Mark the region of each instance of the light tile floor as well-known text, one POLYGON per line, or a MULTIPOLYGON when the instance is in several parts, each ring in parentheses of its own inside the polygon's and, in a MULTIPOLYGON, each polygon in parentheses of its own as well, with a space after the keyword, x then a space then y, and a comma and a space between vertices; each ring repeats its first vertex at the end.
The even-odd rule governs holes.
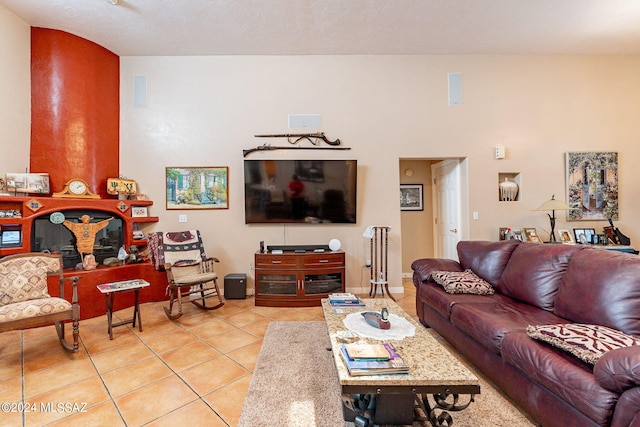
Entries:
MULTIPOLYGON (((81 344, 79 353, 71 354, 62 349, 52 326, 0 334, 0 401, 5 403, 0 414, 0 426, 177 426, 236 426, 266 329, 270 321, 323 321, 322 307, 298 308, 255 307, 253 297, 242 300, 227 300, 225 306, 213 311, 204 311, 190 304, 184 306, 185 315, 175 321, 168 320, 163 311, 166 302, 142 304, 143 333, 130 325, 114 328, 114 340, 108 339, 106 316, 80 321, 81 344)), ((404 279, 404 295, 395 295, 400 306, 415 319, 415 289, 409 279, 404 279)), ((121 319, 130 319, 132 308, 115 313, 121 319)))

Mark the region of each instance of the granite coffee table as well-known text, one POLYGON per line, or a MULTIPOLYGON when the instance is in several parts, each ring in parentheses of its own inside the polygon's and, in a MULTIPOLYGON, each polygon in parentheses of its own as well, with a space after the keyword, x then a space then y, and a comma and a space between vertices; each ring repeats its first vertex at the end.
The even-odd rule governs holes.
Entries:
MULTIPOLYGON (((395 302, 389 299, 363 299, 367 307, 345 309, 344 313, 336 314, 327 299, 322 299, 322 305, 342 394, 344 420, 353 422, 358 426, 371 426, 375 424, 412 424, 414 420, 429 420, 433 426, 450 426, 454 423, 450 412, 463 410, 472 404, 474 395, 481 393, 478 378, 422 326, 409 317, 395 302), (340 356, 340 349, 344 341, 344 333, 348 330, 343 321, 349 314, 370 311, 380 312, 384 306, 389 310, 391 323, 396 318, 405 319, 397 322, 406 325, 407 322, 415 327, 415 335, 393 340, 389 339, 379 340, 359 335, 358 342, 369 343, 389 342, 395 347, 397 352, 410 367, 410 374, 389 375, 351 376, 340 356), (422 408, 427 417, 415 418, 414 414, 416 406, 422 408)), ((349 320, 355 320, 353 315, 349 320)))

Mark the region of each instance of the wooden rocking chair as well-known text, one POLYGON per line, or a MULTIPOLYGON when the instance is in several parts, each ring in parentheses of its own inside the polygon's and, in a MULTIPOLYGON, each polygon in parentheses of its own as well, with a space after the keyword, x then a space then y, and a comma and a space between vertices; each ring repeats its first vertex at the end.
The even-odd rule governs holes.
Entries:
POLYGON ((23 253, 4 257, 0 261, 0 333, 7 331, 27 329, 35 326, 54 325, 60 342, 64 349, 70 352, 78 352, 79 346, 79 321, 78 284, 79 276, 63 278, 63 256, 41 253, 23 253), (54 277, 59 287, 59 297, 49 295, 47 281, 48 276, 54 277), (71 321, 73 341, 69 342, 65 334, 65 323, 67 319, 71 321), (65 281, 70 281, 72 294, 70 300, 65 299, 65 281))
POLYGON ((170 298, 169 307, 164 307, 165 313, 169 319, 175 320, 182 316, 183 312, 182 305, 183 301, 190 302, 199 307, 206 310, 214 310, 224 305, 224 301, 222 300, 217 282, 217 274, 214 270, 214 263, 219 261, 216 257, 211 257, 200 261, 179 261, 173 264, 169 263, 164 264, 168 279, 168 283, 167 292, 170 298), (207 299, 214 299, 212 305, 207 305, 207 299), (177 313, 173 313, 173 306, 177 302, 177 313))

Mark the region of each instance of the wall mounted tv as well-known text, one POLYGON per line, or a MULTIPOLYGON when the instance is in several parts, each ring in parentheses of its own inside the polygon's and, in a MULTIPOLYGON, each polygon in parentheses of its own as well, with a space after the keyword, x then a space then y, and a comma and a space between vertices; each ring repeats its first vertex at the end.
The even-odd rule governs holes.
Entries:
POLYGON ((356 218, 357 160, 244 160, 245 196, 245 220, 246 224, 285 223, 307 223, 311 224, 340 223, 355 224, 356 218))

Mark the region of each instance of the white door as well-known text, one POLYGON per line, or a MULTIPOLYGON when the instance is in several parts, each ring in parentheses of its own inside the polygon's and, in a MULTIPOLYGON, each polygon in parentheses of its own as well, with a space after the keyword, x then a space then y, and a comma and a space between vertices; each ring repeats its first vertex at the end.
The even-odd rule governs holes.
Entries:
POLYGON ((460 161, 456 159, 450 159, 432 165, 433 189, 434 241, 434 256, 437 258, 445 258, 458 260, 456 248, 457 244, 461 239, 461 204, 460 161))

